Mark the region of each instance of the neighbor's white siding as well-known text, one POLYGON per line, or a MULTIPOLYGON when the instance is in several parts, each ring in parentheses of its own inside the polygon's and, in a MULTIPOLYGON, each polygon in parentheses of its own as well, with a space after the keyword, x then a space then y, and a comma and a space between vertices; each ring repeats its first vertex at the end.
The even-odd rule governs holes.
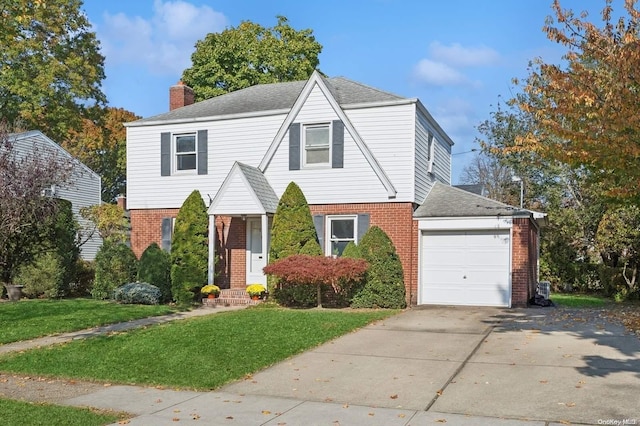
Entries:
MULTIPOLYGON (((340 169, 327 167, 306 168, 302 165, 300 170, 289 171, 289 133, 286 133, 265 173, 276 193, 281 196, 289 182, 294 181, 299 185, 310 204, 359 203, 388 202, 389 198, 386 189, 354 141, 353 135, 345 127, 344 152, 344 167, 340 169)), ((413 193, 411 173, 406 173, 407 168, 412 168, 413 124, 412 105, 345 110, 346 115, 391 181, 398 192, 396 198, 390 201, 405 201, 412 200, 413 193)), ((293 122, 304 124, 328 122, 339 118, 320 89, 315 87, 293 122)))
POLYGON ((203 198, 208 206, 209 196, 213 199, 236 160, 256 167, 263 157, 285 117, 284 113, 280 115, 191 123, 133 127, 127 127, 127 197, 128 209, 179 208, 191 192, 196 189, 200 191, 203 198), (208 130, 208 175, 189 174, 166 176, 160 176, 160 139, 163 132, 179 133, 193 132, 208 130))
POLYGON ((101 204, 101 177, 74 158, 65 150, 39 131, 31 131, 13 136, 16 152, 20 155, 28 155, 36 148, 43 153, 48 153, 64 161, 68 159, 72 161, 73 169, 69 182, 56 185, 54 196, 71 202, 73 213, 80 226, 80 239, 83 243, 80 248, 80 256, 86 260, 93 260, 103 241, 96 231, 93 223, 82 218, 79 211, 83 208, 101 204))

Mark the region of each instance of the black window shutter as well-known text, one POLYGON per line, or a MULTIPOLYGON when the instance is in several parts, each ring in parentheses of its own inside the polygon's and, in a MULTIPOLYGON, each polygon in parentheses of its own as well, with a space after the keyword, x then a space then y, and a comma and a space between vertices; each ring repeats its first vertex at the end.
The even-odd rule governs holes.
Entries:
POLYGON ((323 253, 325 252, 324 243, 324 220, 325 216, 323 215, 313 215, 313 220, 317 235, 319 244, 323 253))
POLYGON ((169 176, 171 173, 171 134, 167 132, 161 134, 161 176, 169 176))
POLYGON ((172 251, 171 250, 173 220, 171 217, 162 218, 162 223, 161 227, 162 233, 162 249, 168 252, 172 251))
POLYGON ((370 223, 370 215, 368 214, 358 214, 357 225, 358 223, 357 238, 357 242, 359 243, 363 236, 365 234, 369 227, 370 223))
POLYGON ((344 124, 339 120, 335 120, 332 124, 332 168, 343 168, 344 164, 344 124))
POLYGON ((300 123, 292 123, 289 128, 289 170, 300 170, 300 164, 301 152, 300 141, 301 137, 300 130, 300 123))
POLYGON ((197 133, 197 173, 200 175, 206 175, 208 172, 208 130, 199 130, 197 133))

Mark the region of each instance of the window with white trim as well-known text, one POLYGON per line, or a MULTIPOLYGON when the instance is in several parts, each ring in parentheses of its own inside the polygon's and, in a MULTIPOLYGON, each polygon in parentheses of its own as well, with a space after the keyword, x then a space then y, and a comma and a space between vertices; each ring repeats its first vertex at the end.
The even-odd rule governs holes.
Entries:
POLYGON ((182 134, 174 136, 175 170, 178 171, 196 171, 197 167, 197 154, 196 133, 192 134, 182 134))
POLYGON ((327 248, 326 253, 333 255, 341 256, 346 246, 349 242, 357 243, 356 239, 357 235, 357 215, 344 215, 340 216, 327 216, 327 224, 326 229, 327 233, 326 240, 327 248))
POLYGON ((325 123, 321 124, 316 124, 304 125, 303 138, 304 138, 303 143, 304 148, 303 153, 303 163, 305 166, 330 165, 331 133, 331 127, 330 123, 325 123))

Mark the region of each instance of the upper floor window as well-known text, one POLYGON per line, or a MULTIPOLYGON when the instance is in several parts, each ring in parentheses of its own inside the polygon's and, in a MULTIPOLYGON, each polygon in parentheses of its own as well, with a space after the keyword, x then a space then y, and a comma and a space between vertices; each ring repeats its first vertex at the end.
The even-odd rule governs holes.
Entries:
POLYGON ((176 135, 174 140, 175 146, 175 165, 176 171, 196 170, 197 166, 197 159, 196 136, 195 134, 188 134, 186 135, 176 135))
POLYGON ((331 132, 329 123, 324 124, 304 125, 304 165, 330 165, 330 136, 331 132))
POLYGON ((183 174, 183 173, 190 174, 206 175, 208 172, 208 130, 198 130, 197 132, 173 134, 169 132, 162 132, 160 136, 160 172, 161 176, 169 176, 174 173, 183 174))

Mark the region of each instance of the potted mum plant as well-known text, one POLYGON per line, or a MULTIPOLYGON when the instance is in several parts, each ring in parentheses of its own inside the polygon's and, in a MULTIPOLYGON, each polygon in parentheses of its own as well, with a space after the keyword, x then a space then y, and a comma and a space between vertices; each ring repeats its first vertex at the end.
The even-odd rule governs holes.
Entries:
POLYGON ((203 296, 209 298, 216 298, 220 293, 220 288, 217 286, 212 284, 208 284, 208 285, 203 286, 200 291, 203 296))
POLYGON ((246 290, 250 297, 254 300, 263 299, 266 293, 266 288, 261 284, 252 284, 247 287, 246 290))

